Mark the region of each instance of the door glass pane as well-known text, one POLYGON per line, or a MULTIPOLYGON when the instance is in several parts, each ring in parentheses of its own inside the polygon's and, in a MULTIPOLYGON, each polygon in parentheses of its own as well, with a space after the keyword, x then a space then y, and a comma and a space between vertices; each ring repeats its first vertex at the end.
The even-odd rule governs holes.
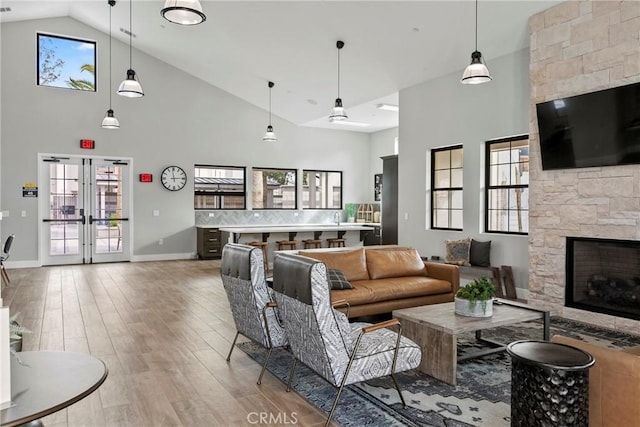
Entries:
POLYGON ((122 229, 122 176, 123 168, 119 165, 97 165, 95 168, 95 200, 93 217, 95 229, 95 247, 94 249, 96 254, 112 253, 122 251, 121 239, 122 229))
MULTIPOLYGON (((78 187, 79 165, 67 164, 51 163, 49 167, 50 176, 49 215, 50 220, 62 219, 67 220, 72 220, 80 217, 79 209, 77 209, 78 197, 78 187)), ((73 222, 54 222, 49 223, 50 228, 49 231, 50 238, 49 255, 75 255, 79 254, 79 223, 73 222)))

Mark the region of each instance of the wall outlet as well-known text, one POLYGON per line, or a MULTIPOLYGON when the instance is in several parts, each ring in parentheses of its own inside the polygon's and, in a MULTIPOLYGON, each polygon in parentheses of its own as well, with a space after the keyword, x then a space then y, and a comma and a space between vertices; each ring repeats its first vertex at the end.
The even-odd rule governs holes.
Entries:
POLYGON ((159 210, 153 210, 152 213, 153 216, 156 217, 160 216, 160 214, 159 210))
POLYGON ((163 239, 159 239, 158 243, 159 245, 163 245, 163 239))
POLYGON ((7 209, 6 211, 2 211, 2 214, 3 218, 5 217, 9 217, 10 215, 10 213, 7 209))
POLYGON ((26 210, 22 210, 21 213, 21 217, 26 217, 27 215, 27 214, 26 210))
POLYGON ((213 212, 209 212, 208 215, 208 217, 215 217, 215 213, 213 212))
POLYGON ((294 212, 294 217, 298 217, 299 215, 299 213, 298 212, 294 212))
POLYGON ((254 213, 254 217, 256 217, 256 218, 260 216, 260 214, 258 213, 254 213))
POLYGON ((404 215, 404 220, 408 220, 409 219, 409 215, 408 212, 405 212, 404 215))

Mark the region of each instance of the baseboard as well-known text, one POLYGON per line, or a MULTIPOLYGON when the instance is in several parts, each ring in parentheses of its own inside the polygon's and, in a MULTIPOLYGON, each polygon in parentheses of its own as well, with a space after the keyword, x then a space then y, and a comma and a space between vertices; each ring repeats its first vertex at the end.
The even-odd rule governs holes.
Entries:
POLYGON ((24 261, 6 261, 4 266, 8 269, 32 268, 37 268, 43 266, 41 262, 37 260, 28 260, 24 261))
MULTIPOLYGON (((131 257, 131 262, 160 261, 180 260, 195 259, 197 258, 197 254, 193 252, 189 253, 160 254, 144 255, 135 255, 131 257)), ((9 261, 5 262, 5 268, 10 269, 33 268, 42 267, 42 263, 38 260, 26 260, 24 261, 9 261)))
POLYGON ((161 261, 179 260, 196 259, 197 257, 196 253, 192 252, 190 253, 185 253, 163 254, 137 255, 131 256, 131 262, 161 261))

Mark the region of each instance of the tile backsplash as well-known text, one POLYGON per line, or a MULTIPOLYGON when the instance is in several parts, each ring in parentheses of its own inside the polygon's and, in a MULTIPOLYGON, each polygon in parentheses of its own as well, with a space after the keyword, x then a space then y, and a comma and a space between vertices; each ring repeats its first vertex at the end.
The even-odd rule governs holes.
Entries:
MULTIPOLYGON (((195 213, 195 225, 245 225, 272 224, 276 225, 281 224, 316 224, 333 223, 336 212, 340 213, 342 223, 347 221, 345 210, 197 210, 195 213)), ((379 204, 373 204, 374 210, 380 210, 379 204)))

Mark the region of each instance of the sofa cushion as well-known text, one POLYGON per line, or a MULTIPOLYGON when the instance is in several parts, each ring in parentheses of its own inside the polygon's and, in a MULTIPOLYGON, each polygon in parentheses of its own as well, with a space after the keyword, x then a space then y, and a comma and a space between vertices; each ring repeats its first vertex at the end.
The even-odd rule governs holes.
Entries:
POLYGON ((426 268, 424 263, 418 253, 415 249, 407 249, 403 250, 394 250, 390 251, 384 250, 368 250, 366 253, 366 262, 370 280, 395 277, 414 276, 426 275, 426 268))
POLYGON ((450 282, 443 280, 430 278, 423 276, 408 276, 404 277, 400 277, 372 280, 350 281, 354 289, 348 290, 335 290, 331 291, 332 300, 346 300, 351 306, 367 304, 398 299, 415 297, 450 293, 452 290, 450 282))
POLYGON ((333 269, 327 269, 327 273, 328 279, 331 285, 331 290, 342 289, 353 289, 353 287, 350 283, 346 278, 344 274, 341 270, 333 269))
POLYGON ((356 250, 342 251, 299 251, 298 255, 304 256, 316 259, 325 263, 327 268, 341 270, 349 282, 360 280, 365 280, 369 279, 369 275, 367 271, 367 265, 365 259, 365 253, 363 247, 356 250))

